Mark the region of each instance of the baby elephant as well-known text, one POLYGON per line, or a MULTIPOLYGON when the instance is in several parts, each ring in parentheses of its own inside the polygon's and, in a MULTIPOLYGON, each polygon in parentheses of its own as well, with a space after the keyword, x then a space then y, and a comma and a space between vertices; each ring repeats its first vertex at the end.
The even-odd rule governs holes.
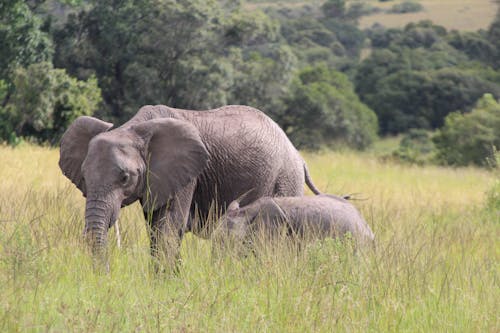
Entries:
POLYGON ((238 201, 233 201, 228 207, 227 211, 221 218, 220 225, 221 231, 236 239, 244 240, 253 233, 263 231, 267 234, 272 234, 283 230, 289 235, 293 235, 303 238, 319 238, 344 236, 348 231, 357 242, 374 241, 374 235, 370 228, 355 206, 343 198, 333 195, 322 194, 314 196, 292 197, 263 197, 244 207, 239 207, 238 201))

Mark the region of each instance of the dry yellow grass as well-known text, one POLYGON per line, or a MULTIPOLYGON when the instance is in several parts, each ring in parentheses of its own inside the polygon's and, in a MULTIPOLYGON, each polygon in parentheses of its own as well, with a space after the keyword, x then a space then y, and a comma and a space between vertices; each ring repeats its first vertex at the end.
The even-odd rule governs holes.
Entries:
MULTIPOLYGON (((379 13, 372 15, 362 17, 360 21, 360 28, 370 28, 374 23, 379 23, 387 27, 392 28, 402 27, 411 22, 417 22, 423 20, 430 20, 449 29, 453 29, 465 31, 475 31, 481 29, 487 29, 492 22, 497 12, 497 5, 495 0, 414 0, 424 5, 424 11, 416 13, 398 14, 379 13)), ((279 0, 275 1, 249 2, 244 3, 244 7, 251 10, 260 9, 268 7, 281 8, 285 7, 294 8, 306 5, 319 6, 323 1, 302 1, 279 0)), ((380 2, 377 0, 363 0, 364 2, 369 3, 376 7, 386 10, 395 4, 403 2, 399 0, 384 2, 380 2)), ((360 0, 348 0, 349 4, 360 0)))
POLYGON ((399 331, 424 332, 456 331, 465 332, 496 332, 500 331, 498 278, 500 255, 500 226, 494 212, 484 209, 485 193, 495 181, 496 174, 475 168, 453 169, 434 167, 415 167, 383 163, 368 153, 332 152, 305 155, 314 181, 319 188, 334 193, 361 193, 357 196, 368 200, 355 201, 376 234, 376 243, 373 248, 362 249, 355 255, 341 243, 325 241, 306 245, 300 253, 286 243, 263 249, 258 248, 254 256, 242 257, 229 251, 216 258, 211 255, 211 242, 188 235, 182 245, 183 262, 177 275, 150 275, 148 243, 140 207, 136 204, 122 210, 120 220, 123 238, 122 249, 117 249, 111 231, 110 246, 111 275, 102 276, 94 273, 88 252, 81 239, 85 198, 61 174, 57 164, 59 150, 25 145, 14 149, 0 146, 0 307, 0 331, 95 332, 167 331, 184 332, 265 332, 342 331, 376 332, 399 331))
MULTIPOLYGON (((419 1, 424 7, 424 11, 416 13, 396 14, 379 13, 374 15, 363 17, 360 21, 360 28, 366 28, 371 27, 374 23, 379 23, 386 27, 404 27, 407 23, 416 22, 423 20, 430 20, 449 29, 473 31, 481 29, 487 29, 495 17, 497 9, 497 5, 494 0, 421 0, 419 1)), ((383 3, 373 0, 364 0, 378 7, 386 9, 401 1, 391 1, 383 3)))

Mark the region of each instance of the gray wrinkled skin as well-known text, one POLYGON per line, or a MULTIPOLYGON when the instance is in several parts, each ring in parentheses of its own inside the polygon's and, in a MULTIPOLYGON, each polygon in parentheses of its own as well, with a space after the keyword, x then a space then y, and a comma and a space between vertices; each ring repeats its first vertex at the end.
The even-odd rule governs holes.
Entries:
POLYGON ((219 222, 219 233, 243 241, 255 233, 264 230, 268 235, 284 230, 289 235, 308 238, 340 237, 350 233, 356 241, 366 243, 374 240, 374 234, 355 206, 343 198, 332 195, 322 194, 314 196, 294 197, 263 197, 250 204, 240 208, 237 201, 232 202, 219 222))
POLYGON ((95 257, 99 257, 106 245, 107 231, 118 217, 120 208, 139 200, 143 206, 144 214, 149 223, 148 229, 151 242, 151 251, 154 256, 163 253, 166 257, 176 258, 179 244, 185 231, 191 231, 202 237, 208 237, 213 227, 206 224, 213 203, 216 213, 223 214, 228 203, 244 195, 243 204, 252 202, 263 196, 302 196, 304 180, 314 193, 319 193, 310 180, 304 161, 280 127, 263 113, 248 106, 228 106, 206 111, 194 111, 178 109, 158 105, 142 107, 134 117, 121 126, 115 128, 109 123, 90 117, 79 117, 67 130, 61 139, 59 164, 63 172, 82 192, 86 199, 85 227, 84 232, 90 243, 95 257))

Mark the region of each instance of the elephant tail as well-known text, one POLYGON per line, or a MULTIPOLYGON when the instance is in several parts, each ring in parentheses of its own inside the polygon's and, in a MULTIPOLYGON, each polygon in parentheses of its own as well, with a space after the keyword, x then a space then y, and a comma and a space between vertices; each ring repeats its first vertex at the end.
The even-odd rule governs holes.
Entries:
POLYGON ((305 163, 303 165, 305 178, 305 182, 311 191, 316 195, 322 194, 321 193, 316 187, 313 183, 311 178, 307 167, 305 163))

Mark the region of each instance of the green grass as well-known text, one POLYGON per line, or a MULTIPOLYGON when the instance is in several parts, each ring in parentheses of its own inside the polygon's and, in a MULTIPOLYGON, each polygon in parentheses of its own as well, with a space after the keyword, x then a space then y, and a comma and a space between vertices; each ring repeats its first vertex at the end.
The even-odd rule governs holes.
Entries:
POLYGON ((95 274, 82 238, 84 198, 61 174, 57 166, 58 151, 54 149, 22 146, 16 149, 0 147, 0 331, 77 331, 126 332, 131 331, 234 332, 372 331, 445 332, 500 332, 499 299, 500 225, 498 211, 485 209, 485 197, 496 181, 495 173, 473 168, 451 169, 436 167, 416 167, 381 163, 374 154, 338 153, 304 154, 316 185, 333 193, 358 193, 359 201, 355 201, 376 234, 376 247, 363 249, 355 255, 340 243, 331 241, 309 244, 298 254, 289 244, 281 242, 258 251, 255 256, 239 257, 232 250, 218 257, 211 257, 211 242, 188 235, 182 245, 183 263, 178 274, 154 275, 150 273, 146 231, 139 206, 135 204, 122 210, 120 225, 123 237, 121 249, 116 248, 113 229, 110 233, 111 274, 105 275, 95 274))

